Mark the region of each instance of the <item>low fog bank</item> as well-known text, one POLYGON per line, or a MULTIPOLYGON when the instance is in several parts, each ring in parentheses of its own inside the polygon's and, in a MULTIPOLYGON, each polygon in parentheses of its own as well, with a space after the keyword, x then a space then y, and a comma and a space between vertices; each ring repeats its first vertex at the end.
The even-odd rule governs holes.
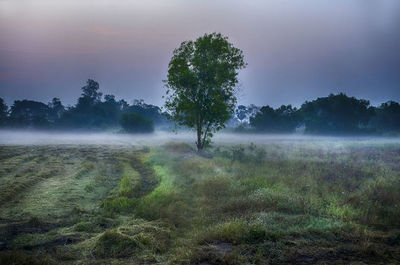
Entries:
MULTIPOLYGON (((129 146, 146 145, 155 146, 164 144, 173 141, 186 142, 194 145, 194 142, 196 138, 195 133, 185 132, 181 132, 175 133, 158 131, 151 134, 131 134, 109 133, 89 132, 85 133, 67 132, 24 131, 6 130, 0 130, 0 145, 45 145, 54 144, 77 145, 116 145, 129 146)), ((348 142, 373 143, 389 144, 400 143, 400 138, 376 137, 367 136, 357 137, 337 137, 293 134, 251 134, 229 133, 222 132, 215 134, 212 140, 214 144, 246 144, 253 143, 257 144, 272 143, 285 143, 298 142, 311 143, 334 142, 343 141, 348 142)))

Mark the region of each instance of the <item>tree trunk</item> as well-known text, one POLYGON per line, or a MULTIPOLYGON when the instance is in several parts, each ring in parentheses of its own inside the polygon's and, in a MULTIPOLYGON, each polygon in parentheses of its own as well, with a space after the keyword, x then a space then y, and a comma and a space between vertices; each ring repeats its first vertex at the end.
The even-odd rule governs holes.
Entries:
POLYGON ((196 144, 198 151, 200 151, 204 148, 203 147, 201 136, 201 126, 198 126, 197 129, 197 140, 196 144))

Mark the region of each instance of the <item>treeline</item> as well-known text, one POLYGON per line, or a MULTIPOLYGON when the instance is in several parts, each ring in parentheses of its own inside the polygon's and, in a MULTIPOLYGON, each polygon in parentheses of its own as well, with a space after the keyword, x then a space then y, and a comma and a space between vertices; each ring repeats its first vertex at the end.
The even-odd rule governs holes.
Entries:
POLYGON ((311 101, 307 101, 298 109, 289 105, 284 105, 276 109, 274 109, 269 106, 258 107, 251 105, 247 107, 242 105, 236 109, 235 116, 239 124, 239 128, 244 128, 249 127, 259 132, 280 133, 291 133, 297 131, 303 131, 306 133, 335 135, 340 134, 381 134, 400 133, 400 104, 394 101, 390 101, 382 104, 378 107, 371 106, 368 100, 352 98, 340 93, 335 95, 334 94, 311 101))
POLYGON ((0 123, 1 127, 16 128, 57 129, 65 129, 102 130, 112 128, 123 127, 126 131, 133 132, 148 132, 153 130, 155 125, 163 126, 167 124, 167 119, 158 106, 147 104, 142 100, 134 100, 133 104, 129 104, 124 100, 116 100, 114 95, 103 95, 99 90, 99 83, 93 80, 89 79, 84 87, 82 87, 82 94, 78 99, 76 105, 65 107, 59 99, 55 98, 47 104, 41 102, 30 100, 16 100, 9 109, 0 97, 0 123))
MULTIPOLYGON (((253 131, 269 133, 292 133, 297 131, 306 133, 335 135, 340 134, 400 134, 400 103, 393 101, 384 103, 377 107, 371 106, 369 101, 341 94, 334 94, 311 101, 306 101, 299 109, 287 104, 275 109, 267 105, 261 107, 254 105, 247 106, 238 105, 227 127, 235 127, 237 131, 253 131)), ((121 127, 128 132, 152 132, 155 126, 171 127, 166 114, 161 111, 160 107, 146 103, 142 100, 134 100, 131 105, 122 99, 117 101, 114 95, 103 95, 99 90, 99 83, 90 79, 82 89, 82 94, 78 99, 76 105, 65 107, 59 99, 55 98, 47 104, 41 102, 29 100, 16 100, 9 109, 0 97, 0 126, 10 128, 63 129, 101 130, 121 127)))

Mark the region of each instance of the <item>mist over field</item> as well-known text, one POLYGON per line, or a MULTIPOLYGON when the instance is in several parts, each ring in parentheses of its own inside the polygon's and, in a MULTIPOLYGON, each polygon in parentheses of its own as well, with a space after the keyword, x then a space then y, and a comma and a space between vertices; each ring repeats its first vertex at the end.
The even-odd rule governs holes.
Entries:
MULTIPOLYGON (((194 145, 193 140, 196 137, 194 132, 176 132, 157 131, 151 134, 134 134, 118 133, 96 132, 55 132, 30 130, 0 130, 0 145, 96 145, 112 145, 135 146, 158 146, 163 145, 169 142, 183 142, 194 145)), ((226 144, 234 145, 237 144, 248 144, 252 143, 256 144, 279 143, 317 143, 321 144, 326 143, 339 145, 345 143, 389 144, 394 143, 400 143, 400 137, 352 136, 341 137, 337 136, 322 136, 314 135, 292 134, 234 133, 221 132, 214 134, 213 143, 217 145, 226 144)))

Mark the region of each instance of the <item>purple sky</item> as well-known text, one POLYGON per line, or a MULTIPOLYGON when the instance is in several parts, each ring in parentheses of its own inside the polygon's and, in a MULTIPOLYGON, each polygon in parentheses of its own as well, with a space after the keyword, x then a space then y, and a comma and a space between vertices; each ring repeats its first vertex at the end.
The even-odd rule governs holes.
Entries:
POLYGON ((166 78, 167 66, 173 50, 183 41, 216 31, 228 36, 235 46, 243 50, 249 66, 240 73, 240 84, 239 103, 278 106, 282 104, 292 104, 298 106, 306 100, 338 92, 344 92, 349 95, 369 99, 374 105, 389 100, 400 101, 400 0, 285 0, 263 1, 221 0, 148 0, 144 1, 112 0, 0 0, 0 95, 9 105, 13 100, 26 98, 47 102, 53 97, 60 97, 65 104, 75 104, 80 94, 80 89, 88 78, 97 79, 104 94, 112 94, 130 101, 141 98, 150 103, 161 105, 164 91, 162 80, 166 78))

